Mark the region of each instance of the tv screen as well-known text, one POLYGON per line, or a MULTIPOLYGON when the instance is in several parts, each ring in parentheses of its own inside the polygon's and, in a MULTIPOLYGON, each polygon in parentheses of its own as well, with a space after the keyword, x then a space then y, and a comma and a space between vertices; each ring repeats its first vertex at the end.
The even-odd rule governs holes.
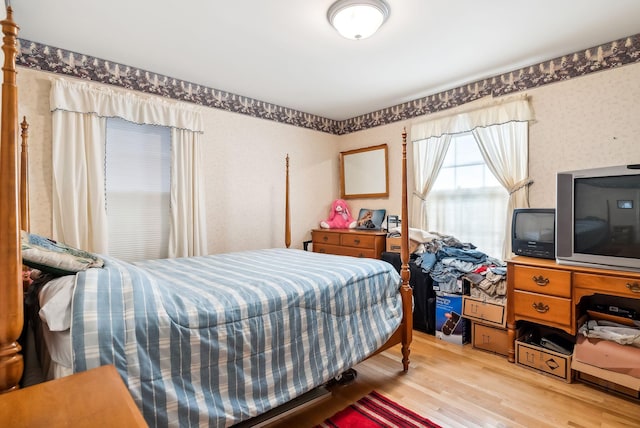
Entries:
POLYGON ((640 174, 629 175, 574 178, 574 253, 629 258, 640 258, 640 236, 638 229, 638 211, 640 207, 640 174))
POLYGON ((513 232, 513 238, 519 240, 527 241, 550 242, 554 242, 554 230, 555 216, 554 212, 542 212, 522 211, 517 213, 514 219, 513 232))

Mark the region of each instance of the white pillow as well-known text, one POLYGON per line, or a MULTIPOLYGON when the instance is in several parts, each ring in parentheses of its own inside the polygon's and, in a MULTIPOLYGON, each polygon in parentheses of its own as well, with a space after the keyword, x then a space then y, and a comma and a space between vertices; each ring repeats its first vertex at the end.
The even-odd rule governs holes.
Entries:
POLYGON ((67 275, 61 277, 55 278, 49 281, 43 286, 38 295, 40 306, 39 316, 42 321, 46 323, 51 331, 63 331, 70 328, 71 318, 71 306, 72 296, 75 284, 76 275, 67 275))

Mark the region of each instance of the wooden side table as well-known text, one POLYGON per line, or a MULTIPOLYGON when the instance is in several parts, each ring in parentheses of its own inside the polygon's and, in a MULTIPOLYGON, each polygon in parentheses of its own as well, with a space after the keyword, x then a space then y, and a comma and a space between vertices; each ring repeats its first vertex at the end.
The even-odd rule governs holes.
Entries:
POLYGON ((5 427, 106 427, 148 427, 115 367, 108 365, 58 379, 46 382, 0 395, 0 426, 5 427))

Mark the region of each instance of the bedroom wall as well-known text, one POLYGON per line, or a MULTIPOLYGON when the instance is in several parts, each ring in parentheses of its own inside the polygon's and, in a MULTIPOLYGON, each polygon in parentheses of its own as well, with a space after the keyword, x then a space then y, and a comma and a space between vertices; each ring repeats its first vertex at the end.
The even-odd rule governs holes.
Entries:
MULTIPOLYGON (((405 125, 409 133, 411 124, 430 118, 425 116, 338 136, 204 107, 203 116, 206 127, 207 199, 210 253, 283 245, 284 211, 284 158, 287 152, 291 157, 292 247, 302 248, 302 241, 310 238, 310 229, 327 216, 331 201, 339 195, 338 152, 385 143, 389 146, 390 198, 348 200, 355 216, 360 208, 385 208, 389 214, 400 214, 401 200, 401 132, 405 125)), ((640 162, 640 101, 640 64, 633 64, 528 90, 537 121, 530 125, 530 175, 534 182, 530 189, 531 207, 555 207, 555 175, 556 171, 640 162)), ((20 114, 29 116, 30 131, 32 231, 51 235, 51 117, 49 111, 49 74, 20 67, 18 75, 20 114)), ((412 173, 410 142, 408 152, 409 177, 412 173)), ((409 180, 409 196, 414 184, 409 180)))
MULTIPOLYGON (((272 247, 284 247, 285 171, 285 155, 290 155, 290 192, 292 235, 292 247, 302 248, 302 241, 310 238, 309 230, 328 214, 329 205, 338 193, 338 136, 210 108, 203 108, 205 172, 207 192, 208 245, 210 253, 272 247)), ((33 232, 48 236, 52 235, 51 200, 51 115, 49 111, 50 74, 20 67, 18 71, 19 105, 20 118, 25 114, 29 122, 31 226, 33 232)))
MULTIPOLYGON (((529 173, 534 182, 530 188, 530 206, 535 207, 555 207, 555 175, 559 171, 634 163, 640 163, 640 80, 640 64, 633 64, 528 90, 536 119, 529 129, 529 173)), ((406 125, 408 133, 412 123, 417 123, 430 119, 428 115, 413 119, 340 136, 339 151, 388 142, 390 151, 390 195, 388 199, 351 201, 352 210, 356 212, 362 207, 385 208, 391 213, 400 212, 400 148, 402 127, 406 125)), ((411 162, 412 156, 410 143, 408 149, 410 178, 412 173, 411 162)), ((413 192, 413 181, 409 180, 409 193, 413 192)), ((456 108, 446 114, 455 114, 456 108)))

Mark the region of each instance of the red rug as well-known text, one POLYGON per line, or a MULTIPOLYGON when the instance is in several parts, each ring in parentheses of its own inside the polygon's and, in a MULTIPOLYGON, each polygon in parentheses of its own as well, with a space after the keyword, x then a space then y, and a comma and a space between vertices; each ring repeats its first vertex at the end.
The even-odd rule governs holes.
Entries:
POLYGON ((440 426, 421 416, 405 408, 376 392, 372 391, 370 394, 344 409, 314 428, 377 428, 381 427, 390 428, 440 428, 440 426))

